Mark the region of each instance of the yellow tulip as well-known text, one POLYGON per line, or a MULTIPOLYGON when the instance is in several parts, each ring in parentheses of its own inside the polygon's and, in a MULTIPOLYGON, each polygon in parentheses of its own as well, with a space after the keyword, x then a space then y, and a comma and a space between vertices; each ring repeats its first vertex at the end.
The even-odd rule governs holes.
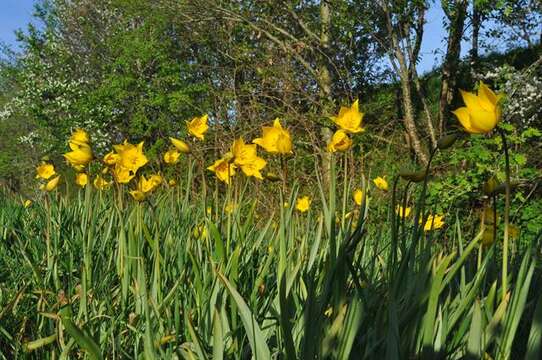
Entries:
POLYGON ((188 131, 189 133, 200 140, 204 140, 204 134, 207 132, 208 128, 208 115, 206 114, 200 117, 195 117, 190 121, 186 121, 188 131))
POLYGON ((192 234, 193 234, 194 238, 199 239, 206 239, 207 237, 207 230, 205 224, 202 223, 194 227, 192 234))
POLYGON ((106 190, 110 187, 111 183, 111 182, 106 181, 104 178, 99 175, 97 176, 96 176, 93 182, 94 186, 99 190, 106 190))
POLYGON ((257 150, 256 145, 251 145, 245 143, 242 137, 236 139, 233 144, 231 148, 231 152, 234 157, 234 163, 237 165, 241 165, 245 163, 250 162, 253 158, 257 156, 257 150))
POLYGON ((41 190, 49 192, 55 189, 58 185, 60 180, 60 176, 58 176, 50 180, 45 184, 42 184, 40 187, 41 190))
POLYGON ((297 199, 296 204, 296 208, 299 212, 303 213, 309 210, 310 208, 311 202, 312 202, 309 196, 304 196, 302 197, 297 199))
POLYGON ((119 162, 115 167, 112 172, 114 178, 117 183, 124 184, 128 183, 134 178, 136 173, 132 170, 122 166, 119 162))
POLYGON ((114 165, 119 162, 121 158, 120 155, 119 155, 113 151, 110 152, 104 156, 104 163, 108 165, 114 165))
POLYGON ((63 155, 66 160, 74 167, 79 170, 81 170, 93 159, 93 155, 90 146, 84 144, 74 148, 73 146, 71 151, 63 155))
POLYGON ((28 199, 26 200, 25 200, 23 204, 24 208, 29 208, 32 204, 32 200, 28 199))
POLYGON ((159 175, 154 174, 156 175, 152 175, 147 179, 146 180, 145 176, 141 175, 137 186, 137 190, 141 191, 144 193, 149 193, 155 190, 162 182, 162 177, 159 175))
POLYGON ((175 149, 171 149, 166 152, 163 157, 166 164, 174 164, 178 162, 179 158, 181 153, 175 149))
POLYGON ((373 183, 380 189, 386 191, 388 190, 388 184, 386 180, 382 177, 381 178, 380 176, 374 179, 373 178, 373 183))
POLYGON ((45 180, 49 179, 50 178, 54 175, 56 174, 54 167, 54 165, 45 162, 41 164, 36 168, 37 173, 36 178, 41 178, 45 180))
POLYGON ((216 160, 211 167, 210 165, 207 169, 214 172, 218 179, 226 183, 226 184, 230 184, 230 178, 234 176, 236 167, 235 164, 229 162, 226 158, 216 160))
POLYGON ((364 130, 361 126, 364 114, 359 111, 359 104, 357 99, 350 107, 341 107, 338 115, 331 117, 332 121, 343 130, 349 133, 358 133, 364 131, 364 130))
POLYGON ((177 181, 175 179, 171 179, 168 181, 168 185, 171 187, 175 187, 177 185, 177 181))
POLYGON ((267 163, 264 159, 257 156, 257 150, 256 145, 245 144, 244 140, 240 138, 235 140, 232 146, 231 152, 234 157, 234 164, 239 167, 244 174, 249 177, 253 176, 263 181, 263 177, 260 171, 265 167, 267 163))
POLYGON ((161 185, 163 181, 163 179, 161 176, 157 174, 154 174, 149 177, 149 181, 151 185, 151 191, 153 191, 161 185))
POLYGON ((128 192, 133 198, 134 200, 138 201, 142 201, 146 198, 146 194, 142 191, 138 190, 132 190, 128 192))
POLYGON ((398 205, 395 210, 396 214, 397 214, 402 218, 404 218, 409 217, 409 216, 411 212, 411 208, 409 207, 403 208, 402 206, 398 205))
POLYGON ((253 143, 258 145, 268 152, 273 153, 285 154, 292 153, 292 143, 290 135, 288 131, 282 128, 279 118, 275 118, 274 122, 272 127, 262 127, 262 137, 254 139, 253 143))
POLYGON ((499 102, 503 96, 502 94, 496 94, 487 86, 482 82, 480 82, 478 94, 473 93, 460 90, 461 95, 466 106, 459 108, 452 112, 457 118, 466 131, 473 134, 484 134, 493 130, 501 119, 501 110, 499 102))
POLYGON ((445 223, 446 222, 443 221, 444 215, 429 215, 424 225, 424 231, 429 231, 439 229, 443 227, 445 223))
POLYGON ((85 187, 88 183, 88 175, 85 173, 77 173, 75 177, 75 182, 78 186, 83 187, 85 187))
POLYGON ((171 137, 169 138, 174 147, 182 153, 188 154, 191 151, 189 145, 185 142, 181 140, 174 138, 171 137))
POLYGON ((88 144, 90 140, 89 137, 88 133, 84 130, 79 128, 72 133, 70 138, 70 142, 83 143, 84 143, 88 144))
POLYGON ((123 144, 119 145, 113 145, 120 158, 119 162, 123 167, 132 171, 135 173, 140 168, 145 165, 148 161, 147 157, 143 154, 143 142, 141 142, 137 145, 130 144, 125 140, 123 144))
POLYGON ((235 211, 236 205, 234 202, 230 202, 226 205, 225 210, 225 211, 228 215, 229 214, 233 213, 234 209, 235 211))
POLYGON ((356 189, 353 193, 353 198, 356 205, 361 206, 363 199, 363 193, 362 189, 356 189))
POLYGON ((335 132, 330 140, 330 141, 327 146, 327 148, 328 152, 345 151, 349 149, 352 145, 352 141, 344 130, 340 129, 335 132))

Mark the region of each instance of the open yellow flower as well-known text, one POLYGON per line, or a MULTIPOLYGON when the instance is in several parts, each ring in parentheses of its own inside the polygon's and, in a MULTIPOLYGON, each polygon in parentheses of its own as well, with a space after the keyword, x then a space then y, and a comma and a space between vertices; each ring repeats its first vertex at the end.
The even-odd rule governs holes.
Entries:
POLYGON ((359 103, 357 99, 350 107, 341 107, 337 116, 330 117, 332 121, 343 130, 349 133, 358 133, 364 131, 364 130, 361 126, 364 114, 359 111, 359 103))
POLYGON ((159 186, 162 184, 163 180, 162 176, 161 176, 157 174, 152 174, 149 178, 149 180, 148 180, 151 186, 151 187, 150 191, 154 191, 159 186))
POLYGON ((58 185, 60 180, 60 176, 58 176, 50 180, 45 184, 43 184, 40 186, 40 190, 50 192, 55 189, 58 185))
POLYGON ((189 145, 185 142, 179 139, 174 138, 170 137, 169 139, 175 148, 182 153, 188 154, 191 151, 189 145))
POLYGON ((236 167, 235 164, 229 162, 228 158, 222 158, 217 160, 210 166, 207 169, 215 173, 216 177, 227 184, 230 184, 230 178, 234 176, 236 167))
POLYGON ((93 159, 93 155, 90 146, 84 143, 77 145, 72 145, 75 143, 71 142, 70 143, 72 151, 68 152, 63 155, 66 160, 70 163, 70 165, 76 168, 76 170, 81 170, 93 159))
POLYGON ((262 127, 262 137, 254 139, 253 143, 258 145, 268 152, 273 153, 283 154, 287 154, 292 153, 292 143, 290 135, 288 131, 282 128, 279 118, 276 118, 273 123, 273 127, 262 127))
POLYGON ((178 162, 179 158, 181 153, 178 150, 174 149, 170 149, 166 153, 165 152, 163 157, 166 164, 174 164, 178 162))
POLYGON ((70 141, 71 142, 88 144, 90 140, 88 133, 84 130, 79 128, 72 132, 69 142, 70 141))
POLYGON ((121 166, 134 172, 138 172, 136 171, 143 166, 149 161, 143 152, 143 142, 141 142, 137 145, 130 144, 125 140, 123 144, 118 145, 114 145, 115 150, 120 157, 120 161, 117 163, 122 165, 121 166))
POLYGON ((128 183, 134 178, 136 173, 132 170, 122 166, 119 162, 114 168, 112 172, 114 178, 117 183, 124 184, 128 183))
POLYGON ((340 129, 335 132, 330 140, 330 141, 327 146, 327 148, 328 152, 345 151, 349 149, 352 145, 352 141, 344 130, 340 129))
POLYGON ((134 200, 138 201, 142 201, 146 198, 146 194, 142 191, 138 190, 132 190, 128 192, 133 198, 134 200))
POLYGON ((401 218, 405 218, 409 216, 411 212, 411 208, 409 207, 403 208, 402 206, 398 205, 395 210, 396 214, 398 214, 401 218))
POLYGON ((373 178, 373 183, 380 189, 386 191, 388 190, 388 184, 386 180, 382 177, 381 178, 380 176, 374 179, 373 178))
POLYGON ((130 195, 137 201, 143 201, 149 193, 153 192, 162 182, 162 177, 157 174, 152 174, 148 179, 143 175, 140 176, 137 185, 136 189, 129 191, 130 195))
POLYGON ((88 175, 85 173, 77 173, 75 177, 75 184, 81 187, 85 187, 88 183, 88 175))
POLYGON ((257 149, 256 145, 250 144, 246 144, 241 136, 240 138, 236 139, 233 144, 231 148, 231 152, 234 157, 234 162, 237 166, 251 161, 255 157, 257 156, 257 149))
POLYGON ((113 151, 110 152, 104 156, 104 163, 111 166, 112 165, 114 165, 119 162, 121 158, 120 155, 119 155, 113 151))
POLYGON ((302 197, 297 199, 296 204, 296 210, 297 210, 302 213, 307 212, 310 208, 311 202, 312 202, 309 196, 304 196, 302 197))
POLYGON ((234 164, 241 168, 242 172, 248 177, 253 176, 263 181, 263 177, 260 171, 266 166, 267 162, 262 158, 257 156, 257 148, 255 144, 246 144, 241 137, 233 142, 231 151, 234 157, 234 164))
POLYGON ((54 167, 54 165, 47 163, 43 162, 43 163, 39 165, 36 169, 37 174, 35 178, 41 178, 45 180, 49 179, 50 178, 56 174, 54 167))
POLYGON ((259 157, 255 157, 252 161, 244 164, 240 166, 241 169, 245 176, 250 177, 252 176, 258 179, 263 180, 263 175, 261 174, 261 170, 265 167, 267 163, 264 159, 259 157))
POLYGON ((446 222, 443 221, 444 215, 429 215, 424 225, 424 231, 429 231, 439 229, 443 227, 445 223, 446 222))
POLYGON ((363 199, 363 193, 362 189, 356 189, 353 193, 353 198, 356 205, 361 206, 363 199))
POLYGON ((502 94, 496 94, 486 85, 482 82, 480 82, 478 94, 460 90, 461 95, 466 106, 459 108, 452 112, 457 118, 466 131, 473 134, 483 134, 492 131, 496 126, 500 120, 501 116, 501 110, 499 102, 503 96, 502 94))
POLYGON ((206 114, 200 117, 195 117, 190 121, 186 121, 188 131, 189 133, 200 140, 204 140, 204 134, 207 132, 208 128, 208 115, 206 114))
POLYGON ((94 186, 99 190, 106 190, 110 187, 111 183, 109 180, 109 182, 99 175, 97 176, 96 176, 93 182, 94 186))

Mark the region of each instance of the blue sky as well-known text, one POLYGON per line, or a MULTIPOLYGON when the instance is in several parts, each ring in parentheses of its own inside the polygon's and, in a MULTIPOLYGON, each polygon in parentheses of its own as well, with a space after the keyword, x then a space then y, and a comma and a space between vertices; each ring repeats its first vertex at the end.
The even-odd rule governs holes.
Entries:
MULTIPOLYGON (((431 70, 435 65, 439 63, 445 50, 443 41, 446 35, 443 26, 443 13, 440 6, 432 6, 426 16, 426 24, 423 42, 422 41, 421 58, 418 69, 421 73, 431 70)), ((21 28, 25 28, 27 23, 32 22, 33 5, 36 0, 0 0, 0 42, 13 46, 16 46, 14 30, 21 28)), ((468 44, 464 44, 462 53, 466 53, 468 44)))
POLYGON ((15 35, 14 31, 20 28, 25 28, 26 26, 32 19, 33 8, 34 0, 0 0, 0 42, 9 45, 15 45, 15 35))

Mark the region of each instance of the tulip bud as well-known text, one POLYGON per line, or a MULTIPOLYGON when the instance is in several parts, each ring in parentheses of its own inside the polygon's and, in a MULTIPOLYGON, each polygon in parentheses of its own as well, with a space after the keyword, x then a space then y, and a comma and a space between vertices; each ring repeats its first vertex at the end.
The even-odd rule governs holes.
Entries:
MULTIPOLYGON (((506 184, 504 183, 499 183, 494 189, 492 193, 492 195, 500 194, 504 194, 506 191, 506 184)), ((519 182, 511 182, 510 185, 510 190, 513 190, 519 186, 519 182)))
POLYGON ((265 179, 269 180, 274 182, 282 180, 281 179, 281 177, 274 173, 270 172, 269 172, 264 175, 265 179))
POLYGON ((399 177, 400 176, 404 179, 415 183, 423 181, 425 178, 425 171, 421 171, 415 172, 405 170, 401 170, 399 173, 399 177))
POLYGON ((228 162, 229 162, 234 159, 234 156, 232 152, 228 152, 224 154, 223 159, 228 162))
POLYGON ((498 184, 496 178, 494 177, 492 177, 486 181, 483 185, 482 190, 485 195, 493 195, 494 191, 498 184))
POLYGON ((454 133, 455 134, 450 134, 442 137, 438 140, 437 145, 437 146, 440 150, 444 150, 452 146, 458 138, 458 135, 454 133))

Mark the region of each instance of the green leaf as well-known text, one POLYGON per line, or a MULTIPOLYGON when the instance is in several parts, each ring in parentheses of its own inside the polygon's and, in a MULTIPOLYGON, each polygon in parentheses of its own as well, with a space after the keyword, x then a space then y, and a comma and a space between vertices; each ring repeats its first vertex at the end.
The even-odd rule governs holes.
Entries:
POLYGON ((473 306, 473 312, 471 321, 471 325, 469 333, 467 348, 468 355, 472 357, 477 359, 481 358, 481 349, 482 327, 482 315, 480 305, 480 301, 476 300, 473 306))
POLYGON ((91 359, 95 360, 99 360, 103 359, 101 353, 100 349, 93 339, 76 326, 72 319, 72 311, 70 305, 66 305, 60 309, 59 316, 64 327, 69 334, 74 338, 76 342, 82 349, 86 351, 91 359))
POLYGON ((248 338, 255 359, 260 360, 270 360, 271 358, 270 352, 263 334, 257 323, 255 318, 247 305, 241 296, 226 278, 226 277, 217 271, 217 275, 226 287, 236 304, 248 338))

